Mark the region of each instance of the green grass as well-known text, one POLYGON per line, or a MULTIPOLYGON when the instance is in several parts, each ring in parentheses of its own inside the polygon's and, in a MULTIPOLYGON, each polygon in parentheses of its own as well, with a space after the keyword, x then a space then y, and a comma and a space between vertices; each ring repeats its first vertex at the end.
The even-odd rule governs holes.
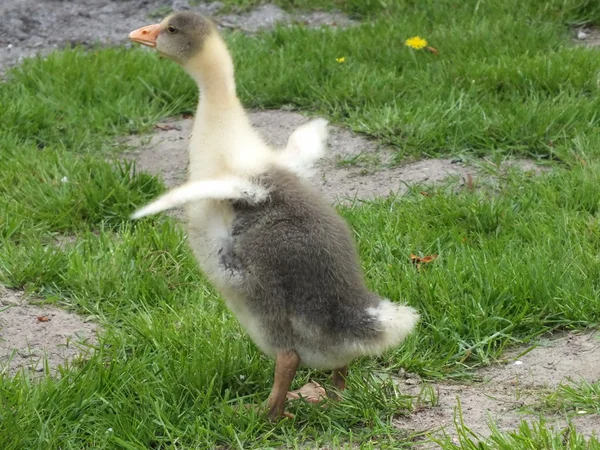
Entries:
POLYGON ((490 438, 484 439, 476 435, 463 423, 457 423, 458 437, 458 444, 450 440, 438 442, 443 450, 536 450, 541 449, 564 450, 600 450, 600 441, 595 437, 587 438, 577 431, 576 427, 572 424, 563 429, 557 429, 548 425, 544 420, 531 423, 525 421, 521 423, 518 429, 510 432, 502 432, 492 425, 490 438))
MULTIPOLYGON (((247 106, 264 108, 288 105, 338 121, 396 147, 398 161, 407 157, 454 154, 485 155, 497 161, 511 154, 560 161, 550 173, 536 178, 516 171, 498 175, 479 190, 415 187, 401 198, 339 208, 353 226, 370 287, 392 299, 405 301, 419 309, 424 321, 402 347, 378 359, 358 361, 350 374, 348 399, 325 409, 302 404, 293 407, 297 419, 272 425, 253 413, 239 413, 239 403, 264 401, 271 385, 273 365, 247 338, 199 272, 176 221, 162 216, 132 224, 127 215, 164 189, 160 181, 125 164, 114 166, 105 160, 119 152, 118 135, 146 132, 161 117, 194 111, 197 93, 193 84, 176 66, 141 50, 107 49, 90 52, 71 50, 28 61, 10 72, 0 91, 0 283, 98 319, 104 330, 95 353, 56 379, 0 378, 0 448, 229 448, 312 447, 360 443, 366 448, 410 447, 411 438, 393 429, 393 418, 409 413, 414 404, 387 377, 401 367, 430 378, 465 378, 471 368, 489 363, 511 344, 529 341, 550 330, 598 326, 600 322, 600 115, 600 52, 571 45, 565 24, 599 21, 598 4, 579 0, 516 2, 432 2, 344 2, 342 8, 370 17, 368 24, 348 30, 279 29, 250 38, 236 33, 227 36, 237 64, 240 95, 247 106), (441 52, 438 56, 405 48, 403 40, 419 33, 441 52), (410 263, 410 253, 441 255, 436 261, 418 272, 410 263), (77 235, 75 244, 54 245, 60 235, 77 235)), ((560 435, 543 428, 518 432, 529 439, 560 439, 560 435)), ((325 374, 301 371, 298 384, 312 378, 327 383, 325 374)))
MULTIPOLYGON (((469 424, 465 423, 459 403, 455 418, 455 424, 456 438, 445 435, 441 438, 434 437, 432 440, 443 450, 536 450, 540 449, 573 450, 600 450, 600 442, 597 430, 593 431, 591 436, 578 431, 574 421, 568 420, 566 426, 562 427, 550 425, 540 412, 538 419, 522 420, 516 429, 509 431, 501 431, 493 422, 489 422, 489 432, 487 437, 482 436, 469 428, 469 424)), ((553 415, 575 409, 581 411, 582 405, 589 413, 597 409, 598 399, 598 393, 597 386, 584 382, 576 386, 574 383, 567 385, 561 384, 555 393, 548 396, 543 403, 543 412, 553 415)))
MULTIPOLYGON (((228 37, 236 60, 240 95, 247 106, 263 108, 291 105, 302 110, 325 115, 397 148, 397 162, 410 156, 460 154, 486 155, 491 152, 565 161, 597 152, 600 147, 600 56, 598 51, 570 44, 566 25, 568 8, 532 6, 522 6, 515 0, 500 2, 466 2, 455 7, 424 2, 423 6, 399 13, 391 19, 377 18, 362 26, 343 30, 310 31, 300 27, 285 27, 250 38, 236 32, 228 37), (439 55, 409 49, 403 44, 406 38, 419 34, 440 51, 439 55), (341 55, 347 59, 343 64, 335 61, 341 55)), ((90 135, 142 130, 160 115, 193 111, 197 96, 192 81, 172 63, 161 61, 148 52, 116 50, 83 54, 78 51, 54 56, 45 63, 30 61, 14 77, 13 88, 0 91, 0 102, 10 107, 0 113, 0 121, 18 136, 37 140, 39 145, 58 141, 73 150, 90 145, 90 135)))
MULTIPOLYGON (((272 1, 260 0, 225 0, 223 11, 247 11, 264 4, 275 4, 287 10, 341 10, 356 18, 365 19, 386 14, 395 15, 414 15, 417 11, 438 12, 446 15, 461 4, 470 9, 484 10, 490 5, 478 0, 467 0, 463 2, 458 2, 451 0, 294 0, 276 0, 272 1)), ((560 19, 571 24, 583 24, 597 22, 600 17, 600 7, 595 0, 533 0, 523 7, 528 11, 537 12, 543 11, 551 17, 560 19)), ((501 2, 488 2, 497 4, 493 8, 502 10, 504 12, 513 10, 518 3, 510 0, 505 0, 501 2)), ((201 0, 190 0, 190 5, 198 4, 201 0)))

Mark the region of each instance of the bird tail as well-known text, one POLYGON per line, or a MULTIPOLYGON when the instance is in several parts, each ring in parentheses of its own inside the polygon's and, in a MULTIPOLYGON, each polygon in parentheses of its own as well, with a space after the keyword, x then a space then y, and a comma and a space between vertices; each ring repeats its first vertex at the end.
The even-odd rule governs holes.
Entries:
POLYGON ((380 299, 380 302, 374 307, 367 308, 366 312, 370 315, 374 322, 373 327, 376 331, 375 336, 367 340, 359 340, 354 342, 355 350, 357 354, 362 355, 377 356, 389 349, 398 346, 414 329, 420 317, 416 310, 409 306, 394 303, 387 299, 380 299))

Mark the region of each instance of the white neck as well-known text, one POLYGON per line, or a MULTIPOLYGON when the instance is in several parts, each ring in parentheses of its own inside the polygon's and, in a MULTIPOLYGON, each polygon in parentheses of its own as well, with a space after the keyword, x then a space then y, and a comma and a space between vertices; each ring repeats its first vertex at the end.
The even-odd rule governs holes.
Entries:
POLYGON ((215 34, 207 38, 204 44, 204 48, 201 53, 186 64, 184 68, 197 83, 200 89, 201 95, 201 102, 209 103, 211 108, 230 108, 239 105, 239 101, 236 94, 236 89, 234 75, 234 68, 232 59, 225 44, 219 36, 215 34))
POLYGON ((217 34, 206 39, 202 52, 183 67, 196 81, 200 90, 200 98, 189 149, 190 165, 190 179, 197 180, 227 174, 242 176, 248 176, 260 172, 270 158, 271 151, 253 129, 236 94, 233 62, 225 44, 217 34))

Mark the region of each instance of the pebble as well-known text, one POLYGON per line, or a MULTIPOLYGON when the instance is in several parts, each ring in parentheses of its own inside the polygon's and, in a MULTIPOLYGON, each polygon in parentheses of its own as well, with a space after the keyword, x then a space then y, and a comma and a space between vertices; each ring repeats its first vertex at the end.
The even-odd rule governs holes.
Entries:
POLYGON ((585 40, 588 36, 588 34, 583 31, 579 31, 577 34, 577 39, 581 40, 585 40))

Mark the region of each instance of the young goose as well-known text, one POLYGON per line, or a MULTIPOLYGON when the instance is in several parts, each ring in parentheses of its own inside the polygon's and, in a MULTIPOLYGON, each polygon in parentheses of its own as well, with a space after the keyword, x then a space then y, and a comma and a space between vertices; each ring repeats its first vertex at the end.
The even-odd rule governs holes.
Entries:
POLYGON ((219 291, 246 331, 262 351, 275 358, 275 380, 268 402, 268 417, 275 418, 284 414, 284 404, 297 369, 300 365, 318 369, 332 369, 334 386, 344 390, 348 363, 362 355, 377 355, 398 344, 413 330, 419 315, 410 307, 393 303, 369 291, 365 285, 356 249, 347 224, 303 178, 322 149, 327 127, 323 120, 310 123, 296 131, 284 152, 276 152, 264 143, 251 126, 236 94, 232 59, 224 42, 208 19, 190 12, 179 12, 169 16, 160 23, 135 30, 129 36, 131 40, 155 48, 162 55, 178 62, 199 85, 200 99, 189 149, 189 183, 169 192, 135 214, 135 219, 185 203, 188 216, 188 240, 203 271, 219 291))

